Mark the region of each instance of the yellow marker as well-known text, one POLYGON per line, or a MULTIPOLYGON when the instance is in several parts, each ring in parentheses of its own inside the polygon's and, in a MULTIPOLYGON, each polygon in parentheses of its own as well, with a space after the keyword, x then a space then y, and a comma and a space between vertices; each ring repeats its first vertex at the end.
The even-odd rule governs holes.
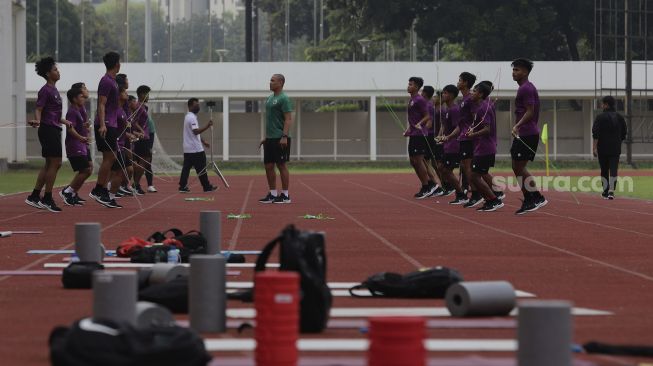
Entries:
POLYGON ((542 142, 545 146, 545 158, 546 172, 546 176, 549 176, 549 160, 548 139, 548 127, 546 123, 543 126, 541 134, 541 138, 542 142))

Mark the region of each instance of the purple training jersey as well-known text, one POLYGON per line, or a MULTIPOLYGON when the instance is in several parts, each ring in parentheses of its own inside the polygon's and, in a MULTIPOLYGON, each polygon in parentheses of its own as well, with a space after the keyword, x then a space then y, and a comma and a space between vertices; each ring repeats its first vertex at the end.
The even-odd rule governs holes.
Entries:
POLYGON ((531 136, 539 134, 538 124, 539 120, 540 104, 538 92, 535 86, 529 81, 528 81, 519 86, 515 102, 515 123, 519 122, 526 112, 528 106, 533 106, 533 115, 530 120, 525 122, 519 126, 518 132, 520 136, 531 136))
POLYGON ((136 114, 133 119, 142 129, 144 133, 143 140, 149 140, 149 135, 148 112, 148 106, 144 104, 139 104, 137 109, 136 114))
MULTIPOLYGON (((88 137, 88 131, 85 125, 85 121, 80 109, 76 106, 70 105, 66 115, 66 120, 72 123, 72 128, 80 135, 84 137, 88 137)), ((66 134, 65 142, 66 154, 71 157, 78 156, 87 156, 88 152, 87 144, 81 141, 70 133, 66 134)))
MULTIPOLYGON (((117 118, 119 106, 118 107, 119 92, 117 83, 114 78, 107 74, 105 74, 99 82, 98 91, 98 97, 102 96, 106 97, 105 112, 105 122, 107 127, 117 128, 117 118)), ((99 113, 96 118, 95 124, 99 126, 99 113)))
POLYGON ((59 93, 56 87, 46 84, 38 91, 38 98, 36 104, 36 108, 42 108, 40 124, 47 125, 61 128, 62 106, 62 101, 59 93))
POLYGON ((429 114, 428 109, 428 103, 420 94, 415 94, 410 100, 408 104, 407 112, 408 122, 411 127, 408 132, 408 136, 423 136, 427 135, 428 131, 426 128, 425 124, 423 124, 421 129, 415 127, 424 117, 424 116, 429 114))
POLYGON ((496 118, 495 104, 491 102, 490 97, 480 102, 478 106, 474 121, 474 128, 473 132, 477 132, 489 126, 489 133, 484 134, 473 138, 474 148, 474 156, 495 155, 497 150, 496 118))
POLYGON ((460 114, 459 125, 460 133, 458 137, 458 141, 467 141, 470 139, 465 135, 471 126, 474 118, 475 108, 474 104, 471 100, 471 93, 463 97, 459 105, 460 114))
POLYGON ((126 133, 128 129, 127 125, 128 121, 127 118, 128 114, 127 113, 128 109, 126 108, 127 104, 123 107, 119 107, 117 111, 117 128, 119 136, 117 143, 121 149, 126 146, 127 142, 127 138, 126 133))
MULTIPOLYGON (((451 134, 459 125, 460 115, 460 109, 457 104, 453 103, 452 106, 443 110, 443 117, 442 126, 444 131, 444 135, 447 136, 451 134)), ((460 145, 459 140, 455 139, 450 139, 444 143, 444 154, 455 154, 459 153, 460 145)))

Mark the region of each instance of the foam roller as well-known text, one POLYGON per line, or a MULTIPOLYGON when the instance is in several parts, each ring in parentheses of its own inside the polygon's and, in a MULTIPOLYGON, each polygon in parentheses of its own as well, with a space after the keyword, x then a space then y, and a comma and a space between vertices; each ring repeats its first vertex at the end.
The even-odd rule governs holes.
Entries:
POLYGON ((516 297, 514 288, 509 282, 503 281, 489 281, 485 282, 460 282, 449 287, 446 293, 445 298, 446 305, 451 315, 459 317, 480 316, 506 316, 513 310, 516 304, 516 297))

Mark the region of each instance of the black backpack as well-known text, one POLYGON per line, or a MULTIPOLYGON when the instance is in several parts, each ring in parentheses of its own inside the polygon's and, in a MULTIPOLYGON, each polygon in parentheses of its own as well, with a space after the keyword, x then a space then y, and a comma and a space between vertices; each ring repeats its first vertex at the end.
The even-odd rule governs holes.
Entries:
POLYGON ((316 333, 324 330, 328 321, 332 302, 332 296, 326 281, 326 257, 324 237, 323 233, 298 231, 293 225, 289 225, 282 231, 281 235, 269 242, 263 249, 256 262, 255 271, 263 271, 274 248, 279 244, 280 271, 297 271, 300 276, 300 291, 301 295, 300 306, 300 332, 305 333, 316 333))
POLYGON ((176 278, 171 281, 163 283, 148 285, 141 288, 138 293, 138 301, 146 301, 158 304, 165 307, 174 313, 181 314, 187 314, 189 310, 189 302, 188 298, 189 290, 189 283, 188 278, 176 278))
POLYGON ((49 340, 51 365, 56 366, 172 366, 180 365, 197 366, 205 366, 211 359, 205 348, 203 340, 190 329, 177 326, 154 326, 144 329, 138 329, 126 324, 119 324, 107 321, 93 321, 88 318, 76 322, 70 327, 57 327, 51 332, 49 340))
POLYGON ((361 284, 350 288, 349 291, 352 296, 359 296, 353 291, 363 289, 367 289, 373 296, 380 297, 403 298, 444 298, 447 288, 451 285, 464 280, 456 270, 443 267, 435 267, 410 273, 403 275, 395 273, 387 272, 378 273, 370 277, 361 284))
POLYGON ((95 262, 72 262, 62 271, 62 283, 64 288, 69 289, 92 289, 92 280, 93 272, 106 268, 102 264, 95 262))

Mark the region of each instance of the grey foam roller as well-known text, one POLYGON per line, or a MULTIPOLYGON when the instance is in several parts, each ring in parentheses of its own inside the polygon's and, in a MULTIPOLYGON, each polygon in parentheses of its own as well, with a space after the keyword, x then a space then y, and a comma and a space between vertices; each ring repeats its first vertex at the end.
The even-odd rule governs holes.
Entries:
POLYGON ((105 319, 114 321, 119 323, 124 322, 134 325, 136 320, 136 313, 137 291, 138 287, 137 273, 132 271, 95 271, 93 274, 93 320, 105 319))
POLYGON ((189 307, 190 327, 199 332, 219 332, 221 333, 226 331, 226 289, 225 291, 226 260, 224 256, 220 255, 192 255, 190 259, 189 300, 189 307))
POLYGON ((221 254, 221 211, 200 211, 200 231, 207 240, 207 254, 221 254))
POLYGON ((177 278, 184 277, 188 277, 189 273, 188 267, 172 263, 156 263, 151 267, 152 271, 148 280, 150 284, 157 284, 169 282, 177 278))
POLYGON ((136 326, 139 328, 144 329, 156 326, 170 326, 174 325, 175 321, 172 313, 166 308, 151 302, 140 301, 136 305, 136 326))
POLYGON ((101 244, 100 235, 100 223, 75 223, 75 251, 80 261, 89 262, 96 262, 98 263, 102 262, 104 249, 101 244))
POLYGON ((573 326, 572 327, 571 303, 564 301, 524 301, 519 304, 518 325, 518 353, 518 366, 572 366, 572 355, 571 350, 573 326))
POLYGON ((504 316, 509 314, 514 308, 516 304, 516 297, 514 288, 509 282, 503 281, 486 281, 484 282, 461 282, 450 286, 447 290, 445 297, 446 306, 451 315, 459 317, 478 316, 504 316))

